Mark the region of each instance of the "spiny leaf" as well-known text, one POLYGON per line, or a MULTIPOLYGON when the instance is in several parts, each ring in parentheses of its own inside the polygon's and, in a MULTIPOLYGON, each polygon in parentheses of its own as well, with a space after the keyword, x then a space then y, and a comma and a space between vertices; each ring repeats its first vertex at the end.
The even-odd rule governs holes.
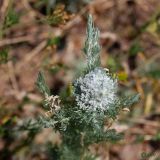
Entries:
POLYGON ((124 107, 122 108, 126 107, 129 107, 134 104, 138 102, 140 98, 140 94, 136 94, 134 95, 133 95, 129 97, 125 97, 125 98, 121 100, 121 105, 124 107))
POLYGON ((42 72, 39 72, 38 77, 36 83, 37 88, 38 86, 39 91, 45 95, 48 94, 46 95, 50 95, 50 91, 45 81, 45 80, 44 76, 42 72))
POLYGON ((128 108, 132 105, 139 101, 140 97, 140 96, 139 94, 135 94, 135 95, 125 97, 117 99, 114 104, 110 104, 110 109, 105 112, 107 113, 105 113, 109 118, 116 119, 118 114, 121 110, 121 109, 126 108, 128 108))
POLYGON ((87 37, 85 43, 84 48, 83 50, 87 58, 87 63, 89 72, 90 71, 94 69, 94 68, 100 66, 100 55, 99 57, 100 48, 101 48, 98 41, 99 39, 99 31, 98 29, 94 27, 93 20, 91 15, 89 15, 88 18, 87 33, 87 37))

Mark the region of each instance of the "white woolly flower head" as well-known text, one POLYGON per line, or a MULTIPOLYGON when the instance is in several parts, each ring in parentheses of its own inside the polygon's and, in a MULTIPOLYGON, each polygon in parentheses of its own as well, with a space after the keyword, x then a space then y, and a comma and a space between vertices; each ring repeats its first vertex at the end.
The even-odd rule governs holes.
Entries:
POLYGON ((117 97, 116 92, 117 94, 117 80, 112 78, 109 74, 110 73, 106 73, 105 69, 101 68, 96 68, 92 71, 91 71, 83 77, 78 78, 73 84, 75 89, 74 92, 74 94, 77 104, 80 108, 81 109, 89 111, 94 111, 98 110, 101 111, 105 111, 109 109, 110 105, 114 103, 117 97))

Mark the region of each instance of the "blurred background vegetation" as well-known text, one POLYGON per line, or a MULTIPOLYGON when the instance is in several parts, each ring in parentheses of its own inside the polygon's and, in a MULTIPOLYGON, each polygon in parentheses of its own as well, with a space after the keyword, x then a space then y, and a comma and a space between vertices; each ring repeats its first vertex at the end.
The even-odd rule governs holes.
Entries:
POLYGON ((124 133, 124 139, 116 143, 111 144, 105 143, 97 145, 91 146, 91 150, 99 154, 102 160, 136 160, 147 159, 160 160, 160 0, 2 0, 0 3, 0 159, 5 160, 15 159, 22 160, 56 160, 56 146, 61 143, 61 139, 59 135, 50 129, 45 129, 41 130, 34 124, 29 125, 29 119, 35 119, 40 115, 45 115, 46 110, 43 107, 42 95, 37 90, 35 84, 38 72, 41 70, 45 71, 46 78, 53 95, 63 94, 64 88, 69 88, 70 83, 78 73, 82 70, 84 57, 82 53, 85 37, 87 16, 89 12, 92 14, 96 25, 100 31, 100 42, 102 46, 101 55, 101 59, 103 66, 108 68, 111 72, 115 72, 118 76, 120 84, 121 91, 127 95, 138 92, 141 96, 141 101, 131 108, 130 112, 124 111, 112 125, 117 131, 124 133))

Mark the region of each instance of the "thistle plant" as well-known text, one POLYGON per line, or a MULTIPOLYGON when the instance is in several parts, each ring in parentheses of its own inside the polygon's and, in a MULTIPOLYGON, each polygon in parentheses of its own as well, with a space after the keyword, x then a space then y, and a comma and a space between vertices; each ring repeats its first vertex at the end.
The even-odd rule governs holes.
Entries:
POLYGON ((45 98, 44 105, 48 107, 48 111, 45 116, 39 118, 38 123, 41 126, 46 127, 50 127, 59 132, 61 136, 62 142, 57 151, 56 159, 61 160, 91 160, 96 159, 96 155, 92 155, 89 149, 89 146, 96 143, 104 142, 110 142, 118 140, 122 138, 122 134, 118 133, 113 129, 109 129, 105 130, 104 128, 106 121, 112 119, 116 119, 120 111, 130 106, 134 103, 138 101, 140 95, 135 95, 128 97, 119 97, 118 92, 118 79, 106 69, 100 66, 100 58, 99 51, 100 53, 99 36, 99 30, 94 27, 92 17, 93 16, 89 15, 88 20, 87 32, 87 36, 83 50, 86 56, 87 64, 85 69, 81 76, 73 81, 72 86, 71 94, 64 98, 65 97, 51 95, 49 89, 46 84, 43 74, 39 72, 38 78, 36 83, 40 91, 44 94, 45 98))

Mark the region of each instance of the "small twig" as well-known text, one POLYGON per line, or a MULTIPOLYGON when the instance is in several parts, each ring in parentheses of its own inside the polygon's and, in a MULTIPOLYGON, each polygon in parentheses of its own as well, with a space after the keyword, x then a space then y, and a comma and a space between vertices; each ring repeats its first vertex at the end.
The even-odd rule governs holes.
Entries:
MULTIPOLYGON (((4 39, 0 41, 0 47, 4 47, 2 46, 17 44, 17 43, 30 42, 31 43, 35 41, 35 37, 36 35, 34 32, 34 34, 23 36, 14 38, 10 38, 4 39)), ((45 32, 44 32, 39 35, 38 36, 36 40, 43 40, 49 38, 51 35, 45 32)))
POLYGON ((21 70, 22 66, 26 65, 27 63, 33 59, 34 59, 35 56, 40 53, 40 51, 44 49, 45 48, 47 44, 47 40, 45 40, 43 41, 31 51, 27 54, 26 55, 24 58, 23 63, 21 63, 17 64, 16 71, 17 72, 19 72, 21 70))
POLYGON ((116 41, 118 38, 116 34, 109 32, 105 32, 100 34, 100 38, 104 39, 108 38, 114 40, 112 41, 116 41))
POLYGON ((153 127, 157 127, 160 128, 160 124, 157 122, 152 121, 143 119, 138 118, 140 119, 129 119, 130 122, 141 124, 148 125, 153 127))
POLYGON ((0 47, 7 45, 10 45, 19 43, 28 41, 32 41, 33 39, 34 38, 30 35, 28 35, 26 36, 18 37, 10 39, 11 38, 1 40, 0 43, 0 47))
POLYGON ((11 61, 9 61, 8 64, 9 74, 12 85, 14 90, 16 91, 20 90, 18 88, 18 84, 16 78, 14 70, 13 62, 11 61))
POLYGON ((6 13, 7 9, 9 5, 10 0, 4 0, 2 3, 2 5, 0 9, 1 9, 1 13, 0 11, 1 15, 1 20, 4 20, 6 13))
POLYGON ((63 30, 61 30, 61 35, 63 35, 73 26, 81 21, 82 19, 81 20, 82 15, 84 15, 87 11, 88 9, 89 11, 89 7, 98 5, 108 2, 105 0, 94 0, 96 1, 92 1, 89 5, 86 5, 76 16, 75 15, 73 19, 66 24, 63 28, 63 30))
POLYGON ((2 38, 3 34, 3 27, 5 19, 6 14, 7 16, 7 11, 10 5, 10 0, 4 0, 2 3, 2 7, 0 9, 1 9, 0 14, 0 40, 2 38))
POLYGON ((34 58, 40 51, 46 47, 47 43, 47 41, 45 40, 43 41, 37 46, 28 54, 26 54, 27 56, 25 58, 25 62, 27 62, 34 58))

